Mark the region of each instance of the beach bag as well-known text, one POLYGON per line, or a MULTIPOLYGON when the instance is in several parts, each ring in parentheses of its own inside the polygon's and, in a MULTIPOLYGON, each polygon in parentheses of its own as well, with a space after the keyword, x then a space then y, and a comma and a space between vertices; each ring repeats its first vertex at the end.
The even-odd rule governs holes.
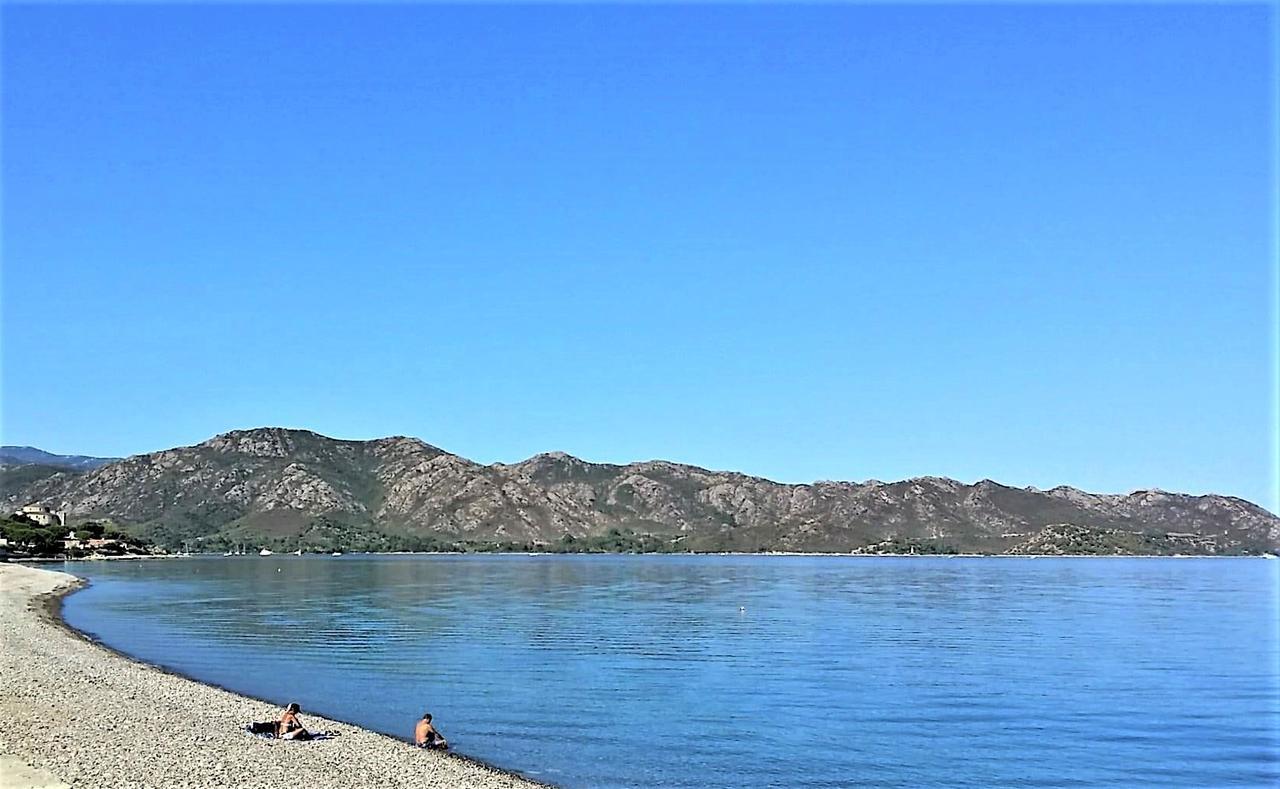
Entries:
POLYGON ((268 722, 258 722, 250 723, 245 726, 245 731, 251 734, 259 736, 267 735, 275 738, 277 730, 277 723, 273 721, 268 722))

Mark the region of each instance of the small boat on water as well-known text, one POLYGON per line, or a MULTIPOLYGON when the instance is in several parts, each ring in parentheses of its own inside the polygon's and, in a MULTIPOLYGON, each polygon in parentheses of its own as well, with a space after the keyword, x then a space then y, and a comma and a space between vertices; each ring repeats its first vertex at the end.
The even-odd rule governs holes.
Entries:
POLYGON ((301 556, 303 552, 301 551, 303 550, 299 549, 294 552, 295 557, 296 556, 301 556))
POLYGON ((332 552, 331 556, 338 557, 343 555, 341 551, 336 551, 332 552))
POLYGON ((266 548, 262 548, 259 553, 260 556, 269 556, 273 554, 273 552, 266 548))

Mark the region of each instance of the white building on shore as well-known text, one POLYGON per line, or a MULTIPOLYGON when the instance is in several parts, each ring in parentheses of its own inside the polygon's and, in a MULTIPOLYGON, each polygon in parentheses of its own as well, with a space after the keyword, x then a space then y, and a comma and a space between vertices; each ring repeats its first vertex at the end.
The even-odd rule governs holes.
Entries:
POLYGON ((51 526, 56 525, 61 527, 66 525, 66 512, 62 510, 56 511, 44 505, 38 504, 28 504, 13 514, 17 516, 22 516, 41 526, 51 526))

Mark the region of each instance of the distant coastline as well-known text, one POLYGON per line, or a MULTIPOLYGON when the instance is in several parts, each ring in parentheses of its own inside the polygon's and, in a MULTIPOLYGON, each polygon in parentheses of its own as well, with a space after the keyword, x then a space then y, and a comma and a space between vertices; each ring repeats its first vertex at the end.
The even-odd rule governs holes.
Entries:
MULTIPOLYGON (((407 551, 363 552, 357 551, 343 554, 349 557, 368 557, 406 556, 443 557, 520 556, 529 557, 697 557, 730 556, 796 558, 813 557, 860 559, 1163 559, 1240 559, 1273 560, 1279 557, 1273 554, 1096 554, 1077 553, 1031 554, 997 554, 963 553, 934 554, 819 552, 785 552, 779 551, 753 552, 717 551, 670 553, 643 553, 609 552, 577 553, 501 551, 477 553, 450 551, 407 551)), ((31 564, 90 563, 100 561, 135 561, 197 559, 208 560, 232 558, 237 559, 341 559, 321 553, 305 554, 301 557, 290 554, 273 554, 269 557, 247 556, 227 557, 217 553, 161 554, 64 558, 58 557, 25 557, 0 560, 17 565, 31 564)))

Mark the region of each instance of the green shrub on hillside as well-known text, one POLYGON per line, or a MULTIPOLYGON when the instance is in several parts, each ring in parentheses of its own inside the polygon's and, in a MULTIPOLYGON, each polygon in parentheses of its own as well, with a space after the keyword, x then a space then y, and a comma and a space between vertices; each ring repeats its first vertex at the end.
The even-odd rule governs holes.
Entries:
POLYGON ((15 551, 24 549, 33 556, 52 556, 62 552, 64 531, 59 527, 41 527, 24 518, 7 517, 0 520, 0 535, 7 539, 10 545, 10 549, 15 551))

